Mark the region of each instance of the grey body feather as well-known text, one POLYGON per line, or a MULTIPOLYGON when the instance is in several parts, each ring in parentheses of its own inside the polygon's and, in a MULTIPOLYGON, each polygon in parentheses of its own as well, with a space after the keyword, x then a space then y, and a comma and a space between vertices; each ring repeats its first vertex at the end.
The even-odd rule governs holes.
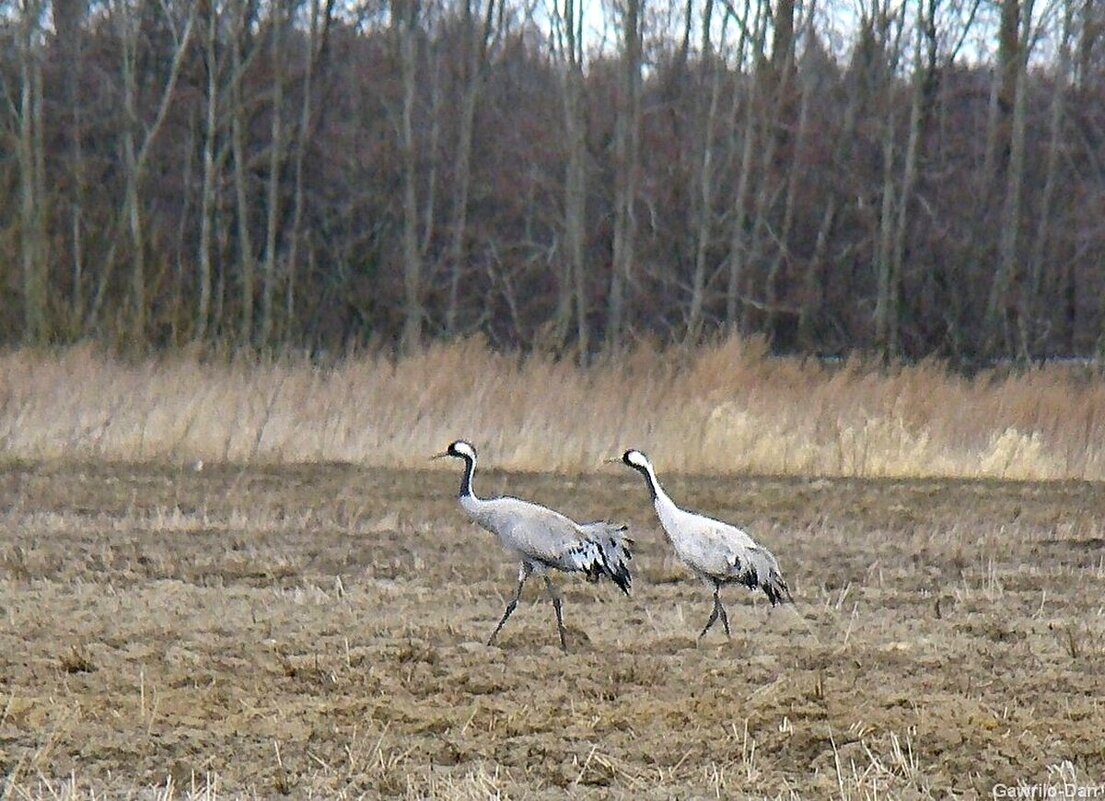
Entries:
POLYGON ((770 551, 759 545, 743 530, 718 520, 679 509, 668 499, 666 504, 658 497, 656 504, 659 519, 678 557, 693 571, 707 581, 721 583, 739 583, 751 589, 762 589, 773 605, 792 600, 791 596, 776 559, 770 551))
POLYGON ((497 536, 504 547, 532 570, 556 569, 565 572, 584 572, 592 580, 602 577, 610 578, 628 595, 632 579, 627 564, 631 559, 631 540, 625 536, 626 526, 605 521, 580 524, 552 509, 511 497, 480 499, 469 493, 458 500, 474 522, 497 536))

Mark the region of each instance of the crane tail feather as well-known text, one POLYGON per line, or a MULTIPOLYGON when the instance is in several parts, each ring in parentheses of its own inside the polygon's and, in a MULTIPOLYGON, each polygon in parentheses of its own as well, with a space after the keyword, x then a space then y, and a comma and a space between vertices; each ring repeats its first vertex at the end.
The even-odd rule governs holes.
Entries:
POLYGON ((794 603, 793 597, 785 581, 781 575, 777 573, 768 578, 770 579, 762 584, 762 588, 773 606, 781 605, 785 603, 794 603))
POLYGON ((586 549, 587 559, 581 567, 587 573, 588 579, 593 581, 605 577, 614 582, 628 596, 630 592, 632 577, 628 563, 632 560, 631 548, 634 541, 624 533, 628 530, 627 525, 605 521, 580 524, 580 529, 585 536, 590 547, 586 549))
POLYGON ((749 551, 743 564, 738 560, 734 566, 741 571, 739 581, 752 590, 762 589, 773 606, 789 603, 793 603, 793 597, 773 555, 765 549, 757 547, 749 551))

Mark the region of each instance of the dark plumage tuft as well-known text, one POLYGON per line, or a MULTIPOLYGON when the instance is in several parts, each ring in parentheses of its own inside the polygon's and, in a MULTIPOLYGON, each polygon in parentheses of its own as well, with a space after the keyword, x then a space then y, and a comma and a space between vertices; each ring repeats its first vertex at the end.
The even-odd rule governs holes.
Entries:
POLYGON ((591 523, 581 524, 580 528, 588 537, 587 559, 583 562, 582 567, 589 580, 595 581, 603 577, 609 578, 627 595, 629 596, 632 579, 628 563, 632 558, 631 547, 634 541, 624 534, 629 529, 626 525, 601 521, 591 523))
POLYGON ((761 586, 773 606, 779 605, 783 603, 793 603, 794 601, 790 591, 785 581, 782 576, 777 573, 771 577, 769 581, 763 583, 761 586))
POLYGON ((784 578, 773 555, 765 549, 757 547, 749 550, 745 561, 734 560, 734 568, 737 576, 735 580, 752 590, 762 589, 773 606, 788 602, 793 603, 793 598, 784 578))

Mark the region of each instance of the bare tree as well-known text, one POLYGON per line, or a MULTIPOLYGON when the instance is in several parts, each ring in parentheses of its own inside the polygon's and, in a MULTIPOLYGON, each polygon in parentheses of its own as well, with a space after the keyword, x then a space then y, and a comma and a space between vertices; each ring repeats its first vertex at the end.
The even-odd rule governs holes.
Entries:
MULTIPOLYGON (((1003 30, 1003 44, 1013 51, 1007 55, 1011 60, 1013 72, 1009 73, 1014 89, 1008 163, 1006 174, 1004 202, 1000 227, 998 261, 995 269, 986 311, 987 331, 991 353, 997 353, 999 348, 1011 354, 1013 350, 1013 338, 1008 330, 1009 316, 1016 311, 1016 300, 1009 297, 1011 285, 1022 281, 1022 270, 1018 258, 1018 251, 1025 155, 1026 95, 1027 71, 1034 0, 1022 0, 1020 8, 1021 15, 1019 30, 1015 28, 1009 43, 1005 42, 1009 34, 1003 30)), ((1021 342, 1017 355, 1025 358, 1027 345, 1024 328, 1018 323, 1021 342)))
MULTIPOLYGON (((788 184, 777 181, 775 167, 780 152, 788 142, 793 125, 791 121, 792 108, 791 87, 794 76, 793 5, 789 0, 780 0, 773 14, 789 17, 782 30, 775 29, 773 40, 773 54, 770 62, 762 48, 766 38, 766 27, 755 58, 758 66, 752 79, 761 85, 757 86, 756 125, 760 132, 760 157, 757 171, 758 181, 753 199, 744 252, 744 288, 741 294, 744 302, 770 319, 773 312, 771 302, 766 299, 766 286, 761 294, 752 291, 754 269, 765 263, 765 240, 773 240, 777 248, 785 246, 772 229, 771 217, 778 198, 788 184)), ((742 326, 748 327, 749 315, 742 315, 742 326)), ((765 13, 771 15, 771 7, 765 2, 765 13)))
POLYGON ((636 207, 637 198, 641 101, 642 23, 643 0, 625 0, 622 9, 622 82, 617 109, 615 141, 615 160, 617 172, 612 268, 607 307, 606 343, 609 348, 619 348, 627 316, 626 295, 631 285, 637 232, 636 207))
MULTIPOLYGON (((759 142, 758 125, 760 118, 760 81, 756 71, 762 61, 766 37, 768 13, 765 0, 756 0, 756 15, 749 38, 747 20, 740 18, 732 7, 726 3, 727 14, 737 20, 741 28, 741 39, 737 54, 737 64, 742 67, 745 62, 745 46, 751 44, 753 73, 746 92, 738 85, 734 87, 732 120, 743 106, 742 125, 730 124, 731 141, 734 151, 739 141, 740 151, 737 185, 730 214, 731 220, 728 254, 728 271, 726 291, 726 325, 736 331, 740 326, 742 305, 741 300, 749 259, 749 228, 751 224, 751 198, 752 174, 755 168, 754 156, 759 142)), ((746 4, 745 19, 750 2, 746 4)))
POLYGON ((1047 250, 1052 234, 1055 195, 1059 179, 1060 155, 1062 144, 1068 81, 1071 64, 1071 44, 1074 26, 1074 3, 1069 0, 1063 3, 1063 13, 1050 110, 1044 176, 1035 235, 1029 260, 1029 273, 1027 285, 1021 296, 1019 319, 1021 323, 1021 342, 1025 359, 1031 358, 1035 336, 1035 322, 1047 250))
POLYGON ((255 256, 251 230, 251 219, 248 182, 249 168, 246 151, 247 103, 243 87, 247 62, 246 48, 251 37, 251 29, 255 10, 253 0, 234 0, 234 29, 231 35, 231 65, 230 102, 231 144, 234 166, 233 177, 236 203, 237 243, 241 288, 241 303, 239 340, 242 345, 250 345, 254 324, 255 256))
POLYGON ((880 72, 882 83, 880 87, 885 116, 882 134, 882 186, 876 255, 877 295, 875 313, 875 348, 888 359, 899 351, 899 308, 901 280, 894 257, 895 207, 902 199, 896 198, 895 163, 897 124, 894 77, 901 51, 901 38, 905 22, 905 9, 893 15, 887 2, 878 12, 876 24, 882 38, 881 51, 886 54, 887 64, 880 72))
POLYGON ((1001 9, 998 36, 998 61, 992 86, 991 103, 983 176, 988 188, 1000 183, 1008 163, 1011 145, 1011 129, 1016 90, 1019 76, 1018 60, 1020 51, 1019 24, 1022 13, 1022 0, 1006 0, 999 5, 1001 9))
MULTIPOLYGON (((1100 72, 1100 61, 1095 70, 1095 58, 1099 58, 1098 50, 1105 27, 1105 4, 1100 0, 1081 0, 1081 29, 1078 50, 1078 82, 1080 87, 1089 87, 1100 72)), ((1066 0, 1071 3, 1079 0, 1066 0)))
POLYGON ((85 203, 86 175, 83 141, 84 118, 79 88, 79 78, 82 67, 83 38, 81 29, 87 12, 87 0, 52 0, 52 15, 63 72, 65 113, 67 131, 68 167, 70 184, 68 194, 70 238, 70 256, 72 263, 72 287, 69 308, 69 326, 71 333, 78 334, 84 311, 85 255, 84 239, 85 233, 84 207, 85 203))
POLYGON ((0 129, 10 158, 0 161, 0 272, 15 301, 0 309, 4 342, 59 342, 88 335, 137 347, 189 337, 213 345, 339 347, 366 336, 390 337, 413 349, 432 318, 444 332, 479 328, 497 344, 532 344, 539 338, 565 352, 621 345, 637 329, 666 341, 709 337, 719 316, 746 333, 766 333, 777 350, 877 349, 889 358, 938 352, 958 359, 1093 353, 1105 316, 1100 296, 1105 230, 1095 214, 1105 187, 1102 1, 862 0, 857 18, 795 0, 673 0, 653 6, 610 0, 610 40, 586 41, 589 0, 554 0, 548 39, 536 35, 539 10, 501 0, 446 0, 445 4, 336 4, 335 0, 100 0, 0 0, 0 129), (830 11, 835 33, 859 33, 846 63, 821 26, 830 11), (592 143, 609 167, 607 183, 593 181, 592 143), (484 122, 494 126, 492 152, 479 139, 484 122), (595 235, 608 238, 606 255, 587 246, 595 235))
POLYGON ((912 90, 908 134, 902 169, 901 185, 897 197, 897 218, 894 226, 888 273, 883 321, 876 344, 885 360, 897 357, 900 345, 900 321, 897 309, 900 304, 900 298, 905 249, 909 226, 910 202, 916 180, 920 141, 922 137, 923 113, 926 82, 922 44, 929 25, 925 18, 925 0, 917 0, 916 24, 913 33, 912 90))
POLYGON ((554 16, 562 73, 563 109, 566 137, 566 157, 564 191, 564 214, 563 227, 566 250, 560 275, 555 323, 555 338, 561 346, 566 342, 573 313, 576 321, 576 347, 581 355, 588 353, 589 339, 585 252, 586 236, 587 160, 587 133, 586 104, 583 65, 583 24, 585 17, 584 0, 565 0, 554 16))
MULTIPOLYGON (((723 66, 716 62, 711 35, 713 19, 713 0, 705 0, 702 17, 702 57, 705 86, 700 91, 700 102, 704 108, 698 126, 701 131, 697 176, 698 190, 697 206, 698 218, 691 296, 687 327, 688 340, 699 340, 702 332, 704 299, 707 271, 707 261, 713 233, 714 200, 716 176, 715 133, 720 102, 723 66)), ((728 19, 726 16, 721 33, 723 40, 728 19)))
POLYGON ((779 77, 794 66, 794 60, 795 4, 794 0, 776 0, 772 21, 773 31, 772 53, 771 57, 775 81, 779 81, 779 77))
POLYGON ((464 41, 464 78, 455 162, 455 188, 449 249, 450 277, 449 293, 445 321, 447 335, 455 335, 457 331, 458 290, 466 259, 466 241, 468 225, 468 212, 471 175, 472 142, 478 98, 488 70, 488 52, 495 30, 496 15, 502 4, 496 6, 495 0, 484 0, 483 21, 477 26, 478 0, 464 0, 462 21, 464 41))
POLYGON ((441 144, 444 114, 443 109, 444 82, 442 77, 445 59, 432 52, 428 59, 433 74, 429 77, 430 105, 429 111, 430 127, 428 141, 421 149, 421 159, 426 165, 426 172, 424 197, 422 201, 423 213, 421 242, 419 253, 424 265, 430 260, 435 237, 436 216, 438 203, 437 198, 441 167, 441 144))
POLYGON ((323 52, 324 32, 328 31, 333 12, 334 0, 326 0, 325 7, 321 7, 320 0, 310 0, 310 19, 303 71, 303 83, 298 128, 296 134, 294 156, 294 199, 290 241, 287 260, 288 270, 285 287, 284 314, 285 318, 284 339, 286 344, 290 343, 293 337, 296 308, 296 288, 299 250, 303 232, 303 221, 305 210, 304 172, 307 144, 311 136, 314 109, 313 105, 318 60, 323 52))
MULTIPOLYGON (((800 85, 797 129, 793 140, 791 165, 786 184, 783 218, 779 232, 775 255, 770 264, 765 285, 765 297, 767 308, 767 332, 773 340, 778 340, 782 311, 779 283, 781 278, 783 262, 790 259, 791 236, 797 212, 796 207, 799 182, 805 175, 803 159, 809 128, 809 118, 812 93, 815 85, 814 76, 805 76, 800 85)), ((814 6, 812 2, 807 12, 807 35, 811 34, 814 6)), ((788 63, 784 59, 782 68, 789 71, 788 63)), ((796 58, 792 52, 790 62, 796 58)), ((788 24, 793 28, 793 18, 788 24)))
POLYGON ((218 135, 218 115, 220 92, 220 78, 219 38, 220 16, 217 0, 209 0, 202 4, 205 16, 204 57, 206 76, 206 92, 204 106, 203 173, 201 185, 200 220, 200 232, 197 257, 199 277, 197 310, 193 338, 200 343, 206 339, 209 325, 212 288, 212 238, 214 222, 213 218, 216 201, 216 154, 218 135))
POLYGON ((909 206, 917 176, 918 151, 922 134, 926 74, 923 59, 923 43, 929 26, 925 18, 925 0, 918 0, 913 28, 912 87, 901 183, 895 187, 895 105, 893 76, 901 47, 899 43, 905 23, 906 9, 899 15, 897 31, 891 51, 891 66, 886 84, 885 103, 890 112, 883 136, 883 187, 882 208, 878 225, 878 294, 875 309, 875 346, 885 362, 895 358, 901 346, 901 320, 897 311, 902 302, 902 279, 909 222, 909 206))
POLYGON ((422 266, 418 231, 417 172, 418 161, 413 122, 413 117, 417 94, 419 18, 419 0, 398 0, 392 7, 392 26, 399 54, 402 89, 402 98, 398 126, 398 136, 401 159, 403 224, 402 237, 402 253, 404 284, 404 306, 401 345, 404 352, 412 352, 420 346, 423 327, 422 289, 422 266))
POLYGON ((802 302, 799 307, 798 332, 799 347, 809 351, 816 351, 818 347, 815 324, 822 292, 822 274, 826 263, 832 229, 837 216, 838 198, 835 192, 830 193, 823 210, 813 252, 806 266, 803 276, 802 302))
POLYGON ((265 256, 262 271, 261 318, 258 342, 263 347, 270 345, 273 326, 273 305, 277 264, 278 230, 280 226, 280 188, 284 154, 284 123, 283 119, 284 77, 283 62, 285 57, 284 48, 285 28, 289 25, 294 9, 293 0, 272 0, 269 24, 272 83, 273 90, 267 187, 267 193, 265 256))
POLYGON ((48 272, 44 154, 42 61, 43 39, 42 23, 43 7, 41 0, 22 0, 20 7, 19 29, 20 101, 18 114, 19 124, 18 154, 20 181, 20 245, 23 279, 24 337, 31 343, 40 343, 48 337, 47 303, 48 272))
MULTIPOLYGON (((122 129, 123 164, 125 169, 122 219, 129 234, 131 252, 129 341, 134 348, 142 348, 146 340, 146 237, 139 197, 152 146, 163 126, 191 38, 196 11, 195 5, 190 5, 186 19, 179 28, 166 8, 165 21, 172 38, 172 60, 153 121, 147 126, 142 126, 138 106, 137 52, 140 42, 140 15, 129 0, 115 0, 111 6, 111 12, 121 44, 124 119, 122 129)), ((97 321, 107 292, 114 256, 109 253, 100 277, 95 300, 90 311, 90 321, 97 321)))

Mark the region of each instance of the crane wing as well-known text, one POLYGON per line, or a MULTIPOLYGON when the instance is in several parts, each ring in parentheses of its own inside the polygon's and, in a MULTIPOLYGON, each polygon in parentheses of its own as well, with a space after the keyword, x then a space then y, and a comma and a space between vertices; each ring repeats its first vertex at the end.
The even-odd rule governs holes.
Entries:
POLYGON ((626 526, 602 521, 581 525, 555 510, 515 498, 505 497, 488 501, 480 524, 497 534, 505 547, 513 551, 522 559, 534 564, 569 572, 584 572, 593 580, 606 575, 627 593, 631 581, 627 562, 632 558, 629 549, 631 542, 624 534, 626 526))
POLYGON ((742 583, 751 589, 762 589, 774 605, 790 598, 790 592, 772 553, 758 544, 742 529, 704 516, 689 514, 681 554, 691 567, 717 581, 742 583))

